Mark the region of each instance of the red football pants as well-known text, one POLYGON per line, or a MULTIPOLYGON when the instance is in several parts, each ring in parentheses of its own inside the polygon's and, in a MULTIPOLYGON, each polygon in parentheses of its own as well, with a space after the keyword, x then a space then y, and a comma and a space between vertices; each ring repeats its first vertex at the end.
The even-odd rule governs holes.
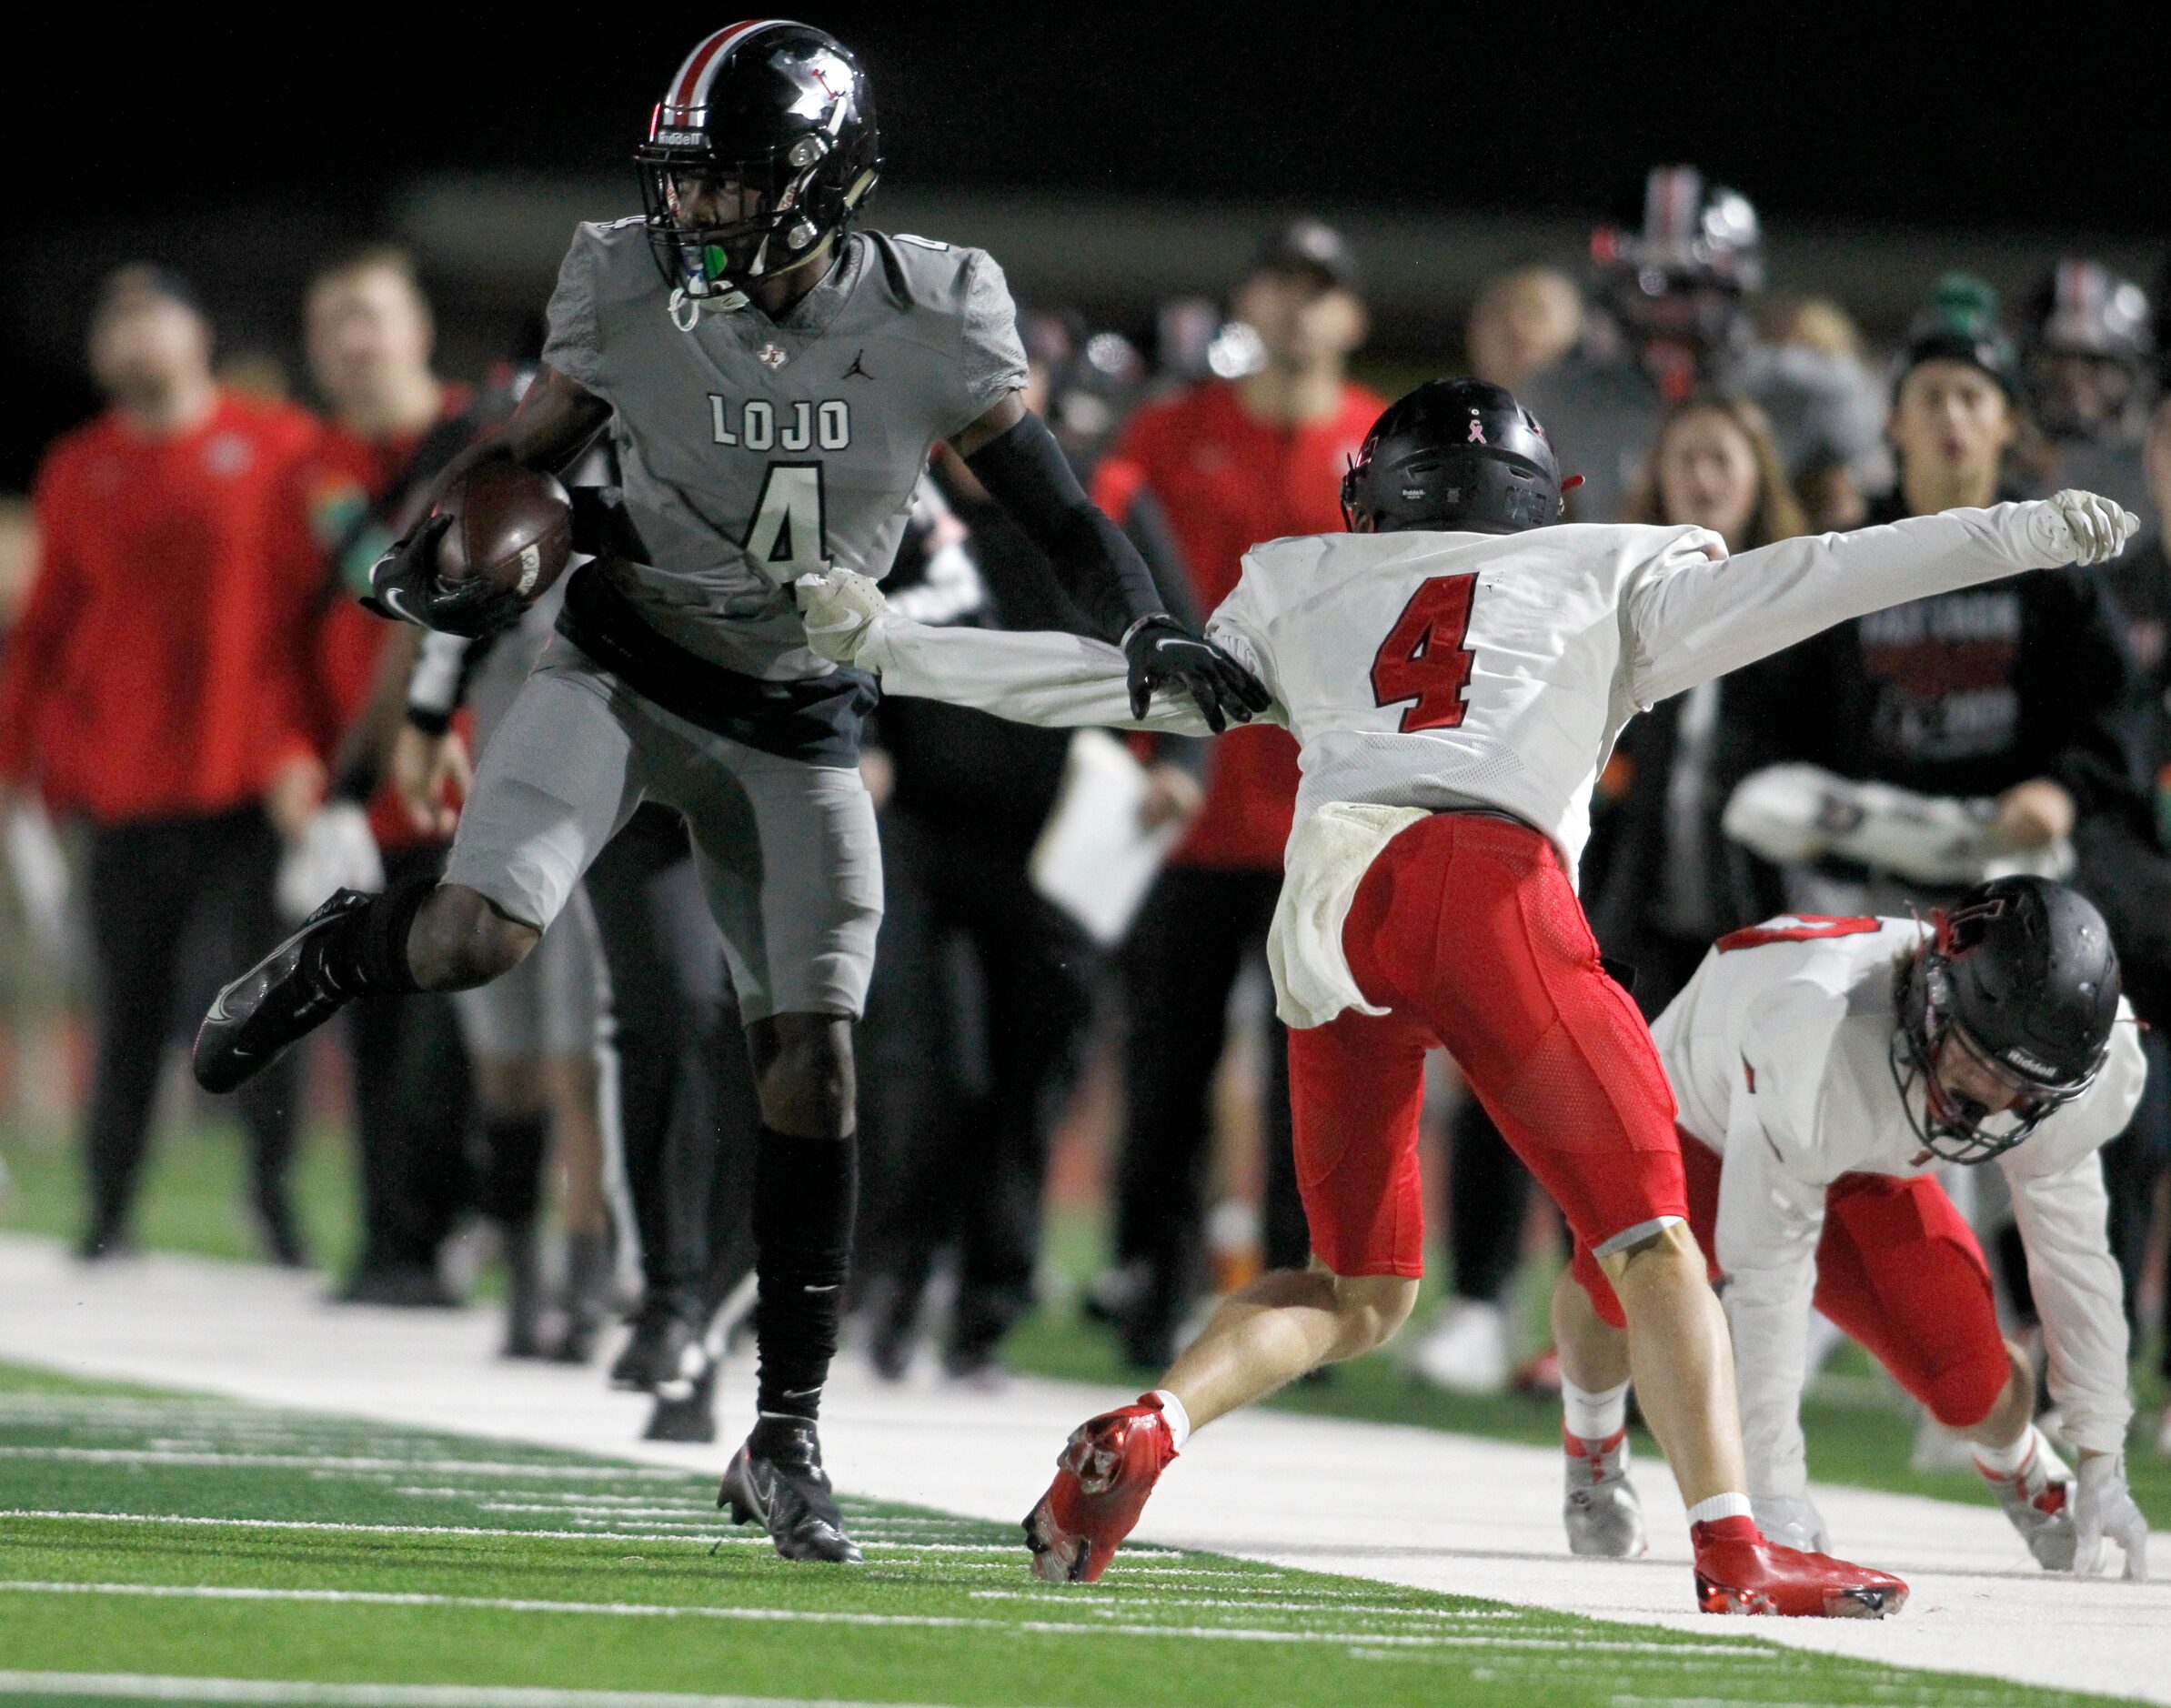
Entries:
MULTIPOLYGON (((1825 1223, 1816 1254, 1815 1307, 1868 1350, 1905 1389, 1948 1427, 1965 1428, 1987 1416, 2005 1384, 2011 1367, 1995 1316, 1991 1278, 1975 1237, 1955 1206, 1933 1178, 1854 1173, 1842 1176, 1827 1191, 1825 1223)), ((1714 1231, 1721 1178, 1721 1157, 1684 1130, 1680 1137, 1693 1228, 1717 1280, 1714 1231)), ((1600 1265, 1579 1240, 1571 1268, 1603 1318, 1618 1328, 1625 1324, 1617 1300, 1600 1265)))
POLYGON ((1356 985, 1384 1017, 1347 1010, 1326 1025, 1289 1034, 1296 1164, 1314 1253, 1337 1276, 1422 1275, 1422 1210, 1417 1159, 1424 1053, 1434 1042, 1447 1049, 1506 1140, 1562 1210, 1580 1240, 1597 1247, 1665 1218, 1688 1215, 1672 1095, 1648 1030, 1629 996, 1605 974, 1573 890, 1550 842, 1530 828, 1487 815, 1442 812, 1410 827, 1387 844, 1362 880, 1342 935, 1356 985))

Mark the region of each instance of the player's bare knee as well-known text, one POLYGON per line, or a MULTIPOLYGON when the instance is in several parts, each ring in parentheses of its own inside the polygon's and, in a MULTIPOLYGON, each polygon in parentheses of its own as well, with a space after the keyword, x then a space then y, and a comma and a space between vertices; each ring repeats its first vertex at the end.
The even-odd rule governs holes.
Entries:
POLYGON ((1709 1290, 1707 1265, 1690 1229, 1684 1223, 1671 1223, 1627 1247, 1599 1259, 1624 1310, 1633 1310, 1631 1295, 1653 1295, 1659 1291, 1709 1290))
POLYGON ((849 1021, 840 1017, 812 1014, 780 1014, 749 1026, 749 1041, 755 1063, 757 1090, 765 1123, 778 1131, 808 1138, 842 1137, 853 1130, 856 1090, 849 1021))
POLYGON ((1334 1303, 1341 1331, 1335 1356, 1339 1359, 1353 1358, 1382 1345, 1403 1325, 1414 1307, 1420 1287, 1416 1279, 1391 1275, 1334 1278, 1334 1303))
POLYGON ((457 990, 487 983, 516 967, 541 939, 538 928, 510 918, 478 892, 460 885, 440 885, 416 916, 408 944, 409 964, 418 982, 430 990, 457 990))

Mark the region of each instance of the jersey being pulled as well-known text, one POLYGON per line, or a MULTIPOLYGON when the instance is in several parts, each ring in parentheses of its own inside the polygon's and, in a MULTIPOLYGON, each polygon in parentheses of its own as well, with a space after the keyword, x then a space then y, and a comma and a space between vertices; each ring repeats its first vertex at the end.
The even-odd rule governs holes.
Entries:
MULTIPOLYGON (((1506 536, 1420 531, 1299 537, 1258 546, 1206 631, 1257 673, 1274 698, 1267 715, 1298 737, 1302 771, 1282 907, 1317 921, 1316 943, 1295 947, 1341 1000, 1292 1002, 1282 982, 1283 1018, 1310 1026, 1362 1001, 1340 959, 1339 929, 1364 867, 1413 811, 1476 807, 1507 813, 1548 836, 1573 873, 1588 835, 1590 792, 1621 728, 1635 711, 1857 613, 1922 594, 2015 573, 2048 562, 2048 506, 2012 504, 1915 518, 1848 534, 1792 539, 1728 558, 1718 535, 1696 528, 1567 524, 1506 536), (1364 824, 1349 837, 1327 833, 1354 811, 1364 824)), ((858 648, 858 663, 880 673, 886 691, 946 698, 1030 722, 1129 725, 1124 658, 1113 647, 1072 636, 930 630, 884 611, 858 648)), ((1203 734, 1207 728, 1189 698, 1161 696, 1143 726, 1203 734)))
MULTIPOLYGON (((1794 1495, 1806 1486, 1797 1410, 1804 1372, 1804 1339, 1827 1189, 1848 1172, 1908 1177, 1939 1169, 1911 1124, 1890 1064, 1896 1027, 1895 966, 1915 949, 1928 928, 1912 919, 1785 918, 1723 938, 1653 1028, 1686 1132, 1724 1157, 1714 1254, 1726 1276, 1724 1301, 1733 1325, 1753 1492, 1794 1495)), ((2130 1006, 2122 1001, 2107 1062, 2091 1089, 1995 1160, 2009 1186, 2049 1351, 2051 1391, 2064 1408, 2067 1435, 2078 1447, 2116 1452, 2130 1418, 2121 1280, 2107 1242, 2100 1147, 2124 1130, 2142 1094, 2146 1067, 2130 1006)))
POLYGON ((641 561, 617 560, 613 578, 647 622, 677 645, 733 670, 774 680, 825 675, 834 668, 807 648, 789 588, 795 578, 836 565, 879 578, 889 570, 906 527, 914 487, 934 444, 960 431, 1026 379, 1026 365, 1003 273, 984 251, 866 231, 849 236, 836 267, 779 322, 753 307, 700 315, 687 330, 673 322, 640 218, 578 226, 549 306, 545 362, 609 404, 625 508, 643 544, 641 561))

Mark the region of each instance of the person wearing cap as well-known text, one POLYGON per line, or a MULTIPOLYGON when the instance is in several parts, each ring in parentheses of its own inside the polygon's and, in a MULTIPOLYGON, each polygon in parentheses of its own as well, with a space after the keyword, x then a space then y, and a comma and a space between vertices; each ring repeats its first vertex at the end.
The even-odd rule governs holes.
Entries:
POLYGON ((1764 284, 1761 226, 1754 206, 1739 192, 1707 182, 1694 166, 1663 166, 1648 174, 1643 227, 1634 234, 1603 227, 1593 235, 1592 252, 1596 297, 1581 347, 1525 384, 1519 395, 1547 426, 1566 470, 1584 479, 1568 501, 1573 520, 1616 520, 1640 471, 1665 407, 1698 389, 1744 396, 1757 404, 1771 422, 1786 469, 1815 526, 1849 527, 1860 520, 1859 495, 1885 485, 1891 467, 1879 434, 1884 410, 1874 385, 1860 365, 1824 350, 1764 342, 1755 336, 1747 304, 1764 284))
MULTIPOLYGON (((1242 965, 1262 958, 1298 783, 1295 744, 1284 731, 1257 725, 1212 738, 1202 806, 1142 909, 1125 949, 1123 1006, 1129 1034, 1124 1138, 1118 1169, 1117 1253, 1124 1283, 1113 1296, 1128 1355, 1141 1365, 1162 1363, 1200 1281, 1211 1126, 1209 1090, 1225 1040, 1228 1000, 1242 965)), ((1271 231, 1229 298, 1232 317, 1254 335, 1250 371, 1204 380, 1137 412, 1094 475, 1094 498, 1121 522, 1142 491, 1151 491, 1176 537, 1200 609, 1212 609, 1237 584, 1242 555, 1258 540, 1340 529, 1340 478, 1385 400, 1348 378, 1347 365, 1368 331, 1354 258, 1342 235, 1319 220, 1302 217, 1271 231)), ((1262 1100, 1267 1155, 1266 1260, 1271 1266, 1302 1265, 1310 1246, 1293 1176, 1282 1027, 1270 1015, 1261 1022, 1269 1080, 1262 1100)), ((1172 792, 1182 784, 1166 769, 1157 774, 1172 792)))
MULTIPOLYGON (((2159 518, 2138 541, 2100 572, 2113 598, 2125 638, 2144 686, 2142 738, 2145 773, 2159 841, 2171 834, 2171 562, 2162 518, 2171 516, 2171 395, 2156 400, 2143 443, 2143 465, 2149 506, 2140 513, 2159 518)), ((2136 1120, 2103 1154, 2111 1206, 2110 1242, 2125 1276, 2132 1344, 2138 1350, 2149 1341, 2137 1315, 2156 1217, 2159 1181, 2171 1170, 2171 1041, 2161 1030, 2151 1030, 2141 1040, 2151 1066, 2147 1090, 2136 1120)), ((2130 859, 2118 889, 2132 900, 2118 921, 2133 939, 2135 917, 2156 914, 2171 889, 2133 883, 2130 859)), ((2171 1289, 2162 1289, 2156 1356, 2159 1375, 2171 1384, 2171 1289)), ((2171 1458, 2171 1401, 2156 1425, 2156 1452, 2171 1458)), ((2110 838, 2085 834, 2083 845, 2098 857, 2110 838)), ((2161 872, 2163 863, 2151 861, 2146 869, 2161 872)))
MULTIPOLYGON (((212 326, 183 280, 137 265, 107 277, 91 313, 87 358, 108 408, 52 446, 38 473, 34 498, 41 548, 27 606, 0 662, 0 803, 26 788, 89 826, 85 898, 96 970, 95 1058, 82 1131, 89 1209, 79 1251, 88 1260, 126 1251, 170 1022, 190 973, 182 952, 191 929, 215 928, 225 945, 214 965, 262 953, 279 937, 272 894, 283 835, 297 834, 317 803, 324 778, 305 722, 310 608, 321 574, 307 507, 318 428, 302 409, 237 395, 214 380, 212 326)), ((297 1125, 296 1063, 253 1084, 236 1101, 249 1140, 255 1211, 268 1252, 291 1264, 305 1255, 284 1183, 297 1125)))
MULTIPOLYGON (((1841 779, 1890 785, 1917 796, 1968 801, 1985 825, 1985 857, 2003 862, 2031 861, 2055 877, 2069 869, 2075 826, 2086 814, 2133 810, 2130 673, 2096 578, 2076 570, 2049 570, 1987 588, 1910 603, 1834 628, 1739 675, 1741 716, 1730 720, 1736 778, 1772 763, 1808 764, 1841 779)), ((1987 286, 1957 274, 1941 281, 1933 302, 1914 323, 1895 373, 1889 435, 1899 469, 1895 486, 1869 503, 1868 520, 1880 523, 2011 497, 2007 461, 2023 427, 2017 360, 1987 286)), ((1935 884, 1844 855, 1827 855, 1796 865, 1786 874, 1784 901, 1800 911, 1884 912, 1946 899, 1935 884)), ((1729 812, 1728 833, 1738 836, 1745 814, 1729 812)))
MULTIPOLYGON (((2038 570, 1995 585, 1912 602, 1838 626, 1732 678, 1728 726, 1716 769, 1730 797, 1723 828, 1762 861, 1766 909, 1824 915, 1895 915, 1947 905, 1967 884, 2016 871, 2073 880, 2111 918, 2136 1004, 2146 1019, 2159 1002, 2161 953, 2131 937, 2116 892, 2136 863, 2162 862, 2130 829, 2146 815, 2137 791, 2131 668, 2096 573, 2073 568, 2038 570), (1801 827, 1853 823, 1845 838, 1801 827), (2110 858, 2083 860, 2092 847, 2110 847, 2110 858)), ((1889 434, 1899 470, 1893 490, 1870 501, 1868 520, 1876 524, 2013 497, 2009 462, 2024 424, 2018 359, 1985 284, 1954 274, 1914 322, 1895 369, 1889 434)), ((1971 1209, 2020 1315, 2030 1311, 2028 1285, 1996 1181, 1982 1178, 1971 1209)), ((1918 1451, 1935 1463, 1940 1444, 1926 1435, 1918 1451)))
POLYGON ((2043 465, 2030 484, 2047 491, 2066 484, 2082 484, 2116 498, 2153 527, 2159 516, 2143 465, 2143 447, 2156 388, 2152 371, 2156 352, 2148 298, 2137 284, 2114 274, 2097 260, 2061 259, 2027 300, 2021 376, 2028 407, 2042 436, 2043 465))

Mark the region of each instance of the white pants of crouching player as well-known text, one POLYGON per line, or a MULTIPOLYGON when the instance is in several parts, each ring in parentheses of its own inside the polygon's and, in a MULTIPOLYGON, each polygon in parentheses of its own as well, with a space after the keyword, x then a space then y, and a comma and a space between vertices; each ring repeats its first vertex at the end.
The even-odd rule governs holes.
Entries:
POLYGON ((872 803, 855 767, 813 764, 769 753, 706 730, 631 691, 563 637, 555 638, 485 749, 444 879, 478 892, 510 918, 546 930, 566 908, 588 866, 644 799, 657 799, 686 816, 707 902, 719 931, 746 1023, 792 1011, 858 1017, 863 1010, 883 904, 879 852, 872 803))

